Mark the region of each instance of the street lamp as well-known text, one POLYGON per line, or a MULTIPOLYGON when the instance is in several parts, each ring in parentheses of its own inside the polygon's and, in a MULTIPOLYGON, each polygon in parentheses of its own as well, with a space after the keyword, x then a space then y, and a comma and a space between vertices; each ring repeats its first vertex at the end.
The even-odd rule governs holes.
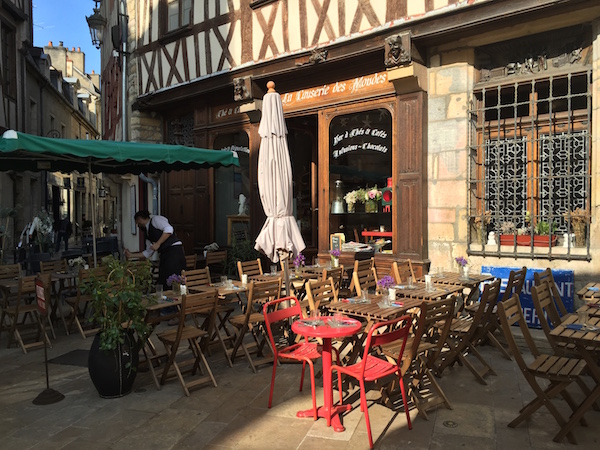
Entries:
POLYGON ((103 42, 103 36, 107 21, 100 13, 100 8, 99 10, 98 4, 101 0, 95 0, 95 6, 93 10, 94 11, 93 15, 86 17, 90 31, 92 42, 92 44, 99 50, 103 42))

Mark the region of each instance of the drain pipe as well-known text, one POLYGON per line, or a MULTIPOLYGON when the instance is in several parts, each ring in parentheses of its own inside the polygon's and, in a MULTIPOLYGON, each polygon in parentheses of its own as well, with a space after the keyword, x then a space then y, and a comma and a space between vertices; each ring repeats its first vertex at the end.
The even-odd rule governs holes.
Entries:
POLYGON ((152 193, 153 191, 152 200, 152 214, 154 215, 158 215, 158 185, 157 181, 153 179, 148 177, 144 174, 140 172, 139 177, 142 181, 143 181, 152 185, 152 193))

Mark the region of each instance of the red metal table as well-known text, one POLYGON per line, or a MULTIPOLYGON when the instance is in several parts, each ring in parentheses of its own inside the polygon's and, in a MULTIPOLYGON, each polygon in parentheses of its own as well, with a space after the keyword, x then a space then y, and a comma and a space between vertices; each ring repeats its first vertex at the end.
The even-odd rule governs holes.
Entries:
MULTIPOLYGON (((324 405, 318 408, 318 416, 326 419, 330 418, 334 431, 341 432, 345 430, 339 418, 339 413, 349 410, 352 406, 348 404, 333 407, 332 394, 331 368, 332 360, 332 339, 350 336, 358 332, 361 328, 361 322, 351 318, 344 318, 344 326, 335 326, 331 324, 332 317, 324 316, 313 319, 304 319, 295 321, 292 325, 292 329, 294 333, 316 338, 321 338, 323 342, 322 349, 323 382, 324 400, 324 405), (310 325, 311 321, 319 324, 317 325, 310 325)), ((298 412, 296 417, 313 417, 313 409, 298 412)))

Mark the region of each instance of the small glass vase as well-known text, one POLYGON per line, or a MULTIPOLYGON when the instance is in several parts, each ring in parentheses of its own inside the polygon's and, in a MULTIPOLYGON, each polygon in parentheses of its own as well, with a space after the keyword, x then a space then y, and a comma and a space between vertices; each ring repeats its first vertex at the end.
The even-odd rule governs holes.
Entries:
POLYGON ((459 280, 464 281, 468 281, 469 279, 469 265, 459 266, 459 280))
POLYGON ((355 203, 347 203, 347 212, 350 213, 354 213, 355 211, 355 203))
POLYGON ((173 282, 171 288, 172 290, 175 295, 180 295, 181 289, 181 287, 179 283, 173 282))
POLYGON ((374 200, 367 200, 365 203, 365 212, 368 213, 377 213, 378 211, 378 206, 376 201, 374 200))
POLYGON ((339 266, 339 258, 335 257, 332 257, 331 260, 331 267, 334 268, 338 268, 339 266))

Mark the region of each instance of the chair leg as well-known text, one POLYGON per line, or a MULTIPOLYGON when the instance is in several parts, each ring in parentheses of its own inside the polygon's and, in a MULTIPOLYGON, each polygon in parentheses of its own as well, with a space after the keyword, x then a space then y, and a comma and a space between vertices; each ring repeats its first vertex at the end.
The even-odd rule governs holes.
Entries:
POLYGON ((373 442, 369 416, 368 411, 368 407, 367 403, 366 396, 365 384, 363 379, 359 380, 360 388, 360 399, 361 411, 364 413, 370 448, 372 449, 374 447, 373 442))
POLYGON ((412 430, 412 425, 410 417, 409 408, 407 401, 405 389, 405 386, 403 378, 402 378, 399 373, 399 383, 400 385, 402 398, 406 416, 409 430, 412 430))

